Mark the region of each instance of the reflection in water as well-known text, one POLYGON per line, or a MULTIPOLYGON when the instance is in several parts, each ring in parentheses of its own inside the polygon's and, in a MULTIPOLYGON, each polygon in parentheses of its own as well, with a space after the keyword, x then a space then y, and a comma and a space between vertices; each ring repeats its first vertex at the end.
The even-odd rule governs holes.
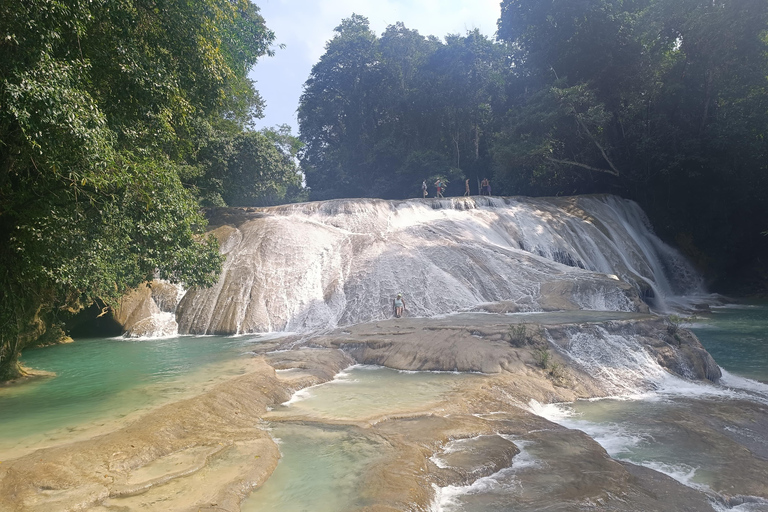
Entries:
POLYGON ((702 344, 718 363, 722 367, 732 373, 768 384, 768 305, 764 303, 748 305, 733 305, 728 307, 716 308, 701 323, 697 323, 691 328, 700 340, 702 344))

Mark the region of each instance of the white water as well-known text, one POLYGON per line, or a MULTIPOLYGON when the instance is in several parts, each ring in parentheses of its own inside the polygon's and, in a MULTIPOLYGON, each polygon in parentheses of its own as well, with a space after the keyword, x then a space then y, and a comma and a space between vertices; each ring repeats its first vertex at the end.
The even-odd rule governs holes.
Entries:
POLYGON ((137 308, 141 314, 136 315, 142 318, 131 318, 124 334, 125 337, 141 339, 167 338, 178 336, 178 324, 176 318, 176 310, 178 305, 186 292, 182 285, 172 283, 157 278, 151 282, 151 292, 145 299, 146 303, 143 308, 137 308))
POLYGON ((701 294, 701 280, 680 254, 659 240, 652 232, 644 215, 636 203, 608 195, 572 198, 454 198, 442 200, 389 201, 370 199, 337 200, 260 209, 257 214, 237 227, 225 226, 217 230, 226 259, 220 280, 212 289, 189 291, 177 311, 180 332, 201 334, 282 331, 304 332, 390 317, 391 300, 399 291, 405 295, 408 315, 430 316, 468 309, 483 303, 513 300, 521 311, 534 311, 561 306, 547 304, 547 291, 558 286, 556 294, 578 309, 636 311, 638 292, 657 310, 666 310, 680 296, 701 294))
POLYGON ((633 335, 612 335, 605 329, 597 325, 593 325, 571 330, 568 334, 569 341, 565 351, 570 358, 590 375, 602 383, 609 395, 629 395, 641 393, 656 388, 668 377, 668 373, 633 335))
MULTIPOLYGON (((666 372, 632 336, 612 336, 599 326, 585 326, 583 330, 571 332, 566 352, 579 365, 601 381, 615 396, 569 404, 542 404, 532 399, 527 410, 568 428, 582 430, 600 444, 612 458, 627 460, 665 474, 683 484, 713 496, 711 505, 714 510, 768 511, 768 500, 747 496, 748 503, 729 508, 717 501, 710 485, 714 474, 725 469, 719 466, 728 458, 714 446, 696 445, 698 433, 695 428, 688 431, 688 424, 707 423, 701 419, 672 421, 689 410, 710 411, 713 417, 728 416, 726 407, 730 403, 768 404, 768 385, 723 371, 719 384, 682 379, 666 372)), ((760 446, 765 446, 764 433, 747 425, 734 424, 723 427, 723 437, 746 438, 760 446)), ((762 410, 762 406, 754 405, 755 410, 762 410)))
POLYGON ((529 468, 538 466, 540 462, 528 452, 527 448, 531 443, 527 441, 510 437, 506 435, 500 435, 515 444, 520 451, 513 459, 512 465, 486 477, 479 478, 469 485, 463 486, 450 486, 440 487, 433 484, 435 495, 430 507, 430 512, 450 512, 463 510, 461 497, 476 494, 481 494, 491 492, 504 492, 512 496, 520 492, 520 486, 515 477, 515 473, 529 468))

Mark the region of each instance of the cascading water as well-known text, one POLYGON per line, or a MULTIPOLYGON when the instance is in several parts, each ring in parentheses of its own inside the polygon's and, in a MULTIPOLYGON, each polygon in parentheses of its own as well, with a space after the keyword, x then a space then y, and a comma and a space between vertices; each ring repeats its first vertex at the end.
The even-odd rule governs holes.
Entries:
POLYGON ((428 316, 469 309, 485 302, 513 301, 519 311, 572 308, 623 311, 641 310, 640 295, 648 299, 652 307, 663 311, 669 298, 701 291, 701 283, 696 273, 678 253, 654 236, 640 208, 635 203, 610 196, 588 196, 569 198, 461 198, 396 201, 369 199, 336 200, 232 212, 238 219, 215 230, 226 258, 221 279, 212 289, 188 291, 177 311, 180 333, 223 334, 272 331, 307 331, 388 318, 393 296, 404 292, 409 315, 428 316), (556 295, 562 302, 551 302, 556 295))
POLYGON ((598 325, 587 325, 569 330, 568 335, 569 340, 565 350, 569 358, 602 384, 609 395, 623 395, 643 392, 657 387, 669 374, 633 335, 610 334, 606 329, 598 325))
POLYGON ((704 294, 703 279, 684 258, 680 253, 663 242, 654 234, 647 218, 636 203, 622 200, 614 196, 580 198, 578 205, 591 214, 607 233, 608 237, 618 245, 630 249, 618 252, 622 262, 614 262, 615 267, 629 272, 620 274, 622 278, 635 282, 644 281, 653 293, 650 298, 646 292, 646 299, 651 299, 655 306, 662 311, 667 309, 669 300, 676 302, 685 296, 699 296, 704 294))
POLYGON ((178 334, 178 326, 175 313, 178 305, 185 293, 185 289, 181 285, 158 279, 155 279, 146 286, 141 286, 123 298, 115 314, 117 321, 127 327, 123 336, 134 338, 157 338, 174 336, 178 334))

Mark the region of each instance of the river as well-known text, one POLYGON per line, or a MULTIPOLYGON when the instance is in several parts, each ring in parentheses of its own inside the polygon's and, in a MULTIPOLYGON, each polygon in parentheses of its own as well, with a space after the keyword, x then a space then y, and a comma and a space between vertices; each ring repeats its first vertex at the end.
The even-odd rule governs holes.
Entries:
MULTIPOLYGON (((719 307, 688 325, 724 370, 720 385, 693 383, 674 377, 659 378, 654 390, 638 389, 613 398, 583 401, 566 404, 531 404, 531 411, 568 428, 582 430, 602 445, 612 457, 650 468, 665 474, 684 484, 712 495, 712 510, 768 511, 768 501, 760 497, 741 496, 725 504, 711 489, 729 487, 729 478, 736 478, 749 464, 746 448, 756 457, 768 460, 768 417, 764 407, 768 402, 768 304, 758 303, 719 307)), ((448 487, 440 490, 434 508, 440 512, 487 512, 504 510, 524 492, 520 484, 527 474, 538 471, 535 445, 518 457, 512 467, 465 487, 448 487)))
MULTIPOLYGON (((746 447, 756 456, 768 459, 768 425, 761 410, 768 400, 768 305, 753 304, 715 308, 690 326, 725 371, 721 385, 694 384, 678 378, 661 377, 655 387, 613 398, 554 405, 529 404, 530 410, 564 426, 582 430, 600 443, 613 458, 653 468, 712 496, 712 510, 766 511, 768 502, 745 495, 725 505, 710 488, 722 488, 735 463, 732 451, 746 447)), ((41 377, 25 384, 0 388, 0 453, 3 461, 45 446, 88 437, 135 419, 152 407, 198 393, 223 380, 248 371, 250 348, 269 337, 251 335, 234 337, 190 336, 137 340, 120 338, 78 340, 71 344, 26 351, 22 362, 31 367, 56 373, 56 377, 41 377)), ((272 410, 265 418, 274 438, 279 440, 283 457, 272 477, 243 503, 244 511, 345 510, 367 505, 359 476, 390 448, 365 434, 359 423, 384 414, 405 414, 434 404, 471 374, 398 372, 382 368, 354 367, 339 374, 332 382, 298 392, 291 401, 272 410)), ((510 467, 467 486, 437 488, 433 511, 483 512, 505 510, 526 491, 521 485, 529 475, 542 471, 537 445, 523 437, 511 439, 521 450, 510 467)))

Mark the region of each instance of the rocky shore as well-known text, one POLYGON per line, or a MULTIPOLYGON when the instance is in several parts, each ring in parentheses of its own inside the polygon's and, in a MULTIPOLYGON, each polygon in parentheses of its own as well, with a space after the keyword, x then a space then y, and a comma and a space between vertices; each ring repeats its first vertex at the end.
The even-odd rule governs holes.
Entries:
MULTIPOLYGON (((710 437, 720 450, 734 452, 733 472, 719 479, 709 494, 687 487, 658 472, 611 459, 602 447, 581 431, 564 428, 532 413, 527 406, 532 400, 548 403, 604 396, 611 390, 568 356, 569 332, 598 329, 611 335, 631 333, 667 371, 692 380, 717 381, 720 370, 691 332, 670 328, 663 318, 641 313, 607 313, 578 311, 561 314, 504 315, 500 305, 489 305, 476 311, 429 319, 406 318, 361 324, 313 336, 295 336, 264 342, 254 351, 252 371, 223 383, 194 398, 159 407, 133 423, 88 440, 41 449, 0 464, 0 511, 239 510, 242 499, 268 479, 280 459, 280 451, 265 426, 278 422, 299 423, 319 420, 269 412, 271 408, 289 399, 295 391, 330 380, 342 369, 354 364, 380 365, 402 370, 475 372, 479 374, 435 405, 397 415, 374 415, 363 420, 328 422, 356 428, 362 434, 392 447, 362 474, 360 511, 429 510, 434 504, 436 489, 468 484, 511 465, 520 452, 516 437, 535 441, 540 468, 525 473, 515 510, 701 511, 711 509, 710 502, 735 503, 740 495, 768 496, 768 460, 745 443, 724 434, 726 428, 698 410, 678 422, 700 435, 710 437), (445 450, 459 439, 463 449, 445 450)), ((759 407, 740 408, 734 404, 735 421, 766 423, 768 412, 759 407)))

